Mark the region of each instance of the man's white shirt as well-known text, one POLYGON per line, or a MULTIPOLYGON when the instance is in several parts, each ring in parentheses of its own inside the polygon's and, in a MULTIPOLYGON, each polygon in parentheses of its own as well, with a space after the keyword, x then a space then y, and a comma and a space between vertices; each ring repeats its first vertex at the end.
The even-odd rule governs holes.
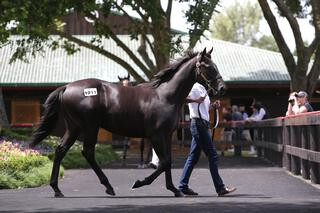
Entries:
MULTIPOLYGON (((210 100, 206 90, 205 87, 198 83, 195 83, 192 88, 188 96, 189 98, 194 99, 198 99, 198 98, 206 96, 204 100, 200 105, 200 108, 201 118, 206 120, 209 121, 209 112, 210 100)), ((198 103, 194 102, 188 104, 190 114, 190 118, 200 118, 198 111, 198 103)))

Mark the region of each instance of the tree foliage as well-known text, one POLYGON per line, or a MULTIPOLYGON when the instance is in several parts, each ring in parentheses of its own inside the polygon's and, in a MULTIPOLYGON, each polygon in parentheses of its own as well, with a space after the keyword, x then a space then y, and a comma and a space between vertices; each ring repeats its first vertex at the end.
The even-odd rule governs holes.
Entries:
MULTIPOLYGON (((18 46, 12 58, 13 61, 19 59, 27 61, 29 55, 35 56, 40 52, 44 51, 44 47, 48 46, 53 49, 60 48, 64 48, 69 55, 79 50, 78 46, 83 46, 99 53, 115 61, 128 71, 138 82, 142 82, 146 79, 139 74, 131 65, 108 50, 101 47, 101 38, 109 38, 115 41, 119 48, 125 51, 132 60, 146 76, 149 79, 160 69, 164 67, 169 61, 170 54, 179 51, 181 40, 177 34, 171 31, 171 21, 173 2, 175 0, 168 0, 166 5, 162 5, 161 0, 103 0, 99 1, 93 0, 27 0, 23 1, 19 0, 2 0, 0 3, 0 45, 5 45, 10 44, 10 36, 18 34, 27 36, 22 39, 15 41, 18 46), (64 26, 63 17, 71 13, 77 13, 92 20, 94 29, 97 35, 91 42, 85 42, 62 30, 69 26, 64 26), (129 32, 132 39, 139 39, 141 44, 138 50, 141 57, 139 57, 120 40, 117 35, 107 23, 103 20, 109 16, 112 12, 118 12, 129 18, 131 21, 129 32), (139 16, 139 20, 129 15, 129 10, 133 11, 139 16), (62 42, 53 39, 50 35, 59 35, 62 42), (99 17, 94 15, 93 11, 99 11, 99 17)), ((189 5, 184 15, 191 28, 187 30, 190 37, 190 49, 194 46, 204 31, 208 29, 210 19, 219 0, 176 0, 177 3, 189 5)))
POLYGON ((264 35, 260 32, 260 22, 262 18, 262 12, 258 3, 252 4, 249 0, 244 4, 237 1, 229 7, 224 11, 220 13, 216 13, 213 17, 213 24, 211 29, 212 33, 212 37, 223 40, 245 45, 252 46, 273 51, 278 51, 277 46, 272 36, 268 36, 264 35))
POLYGON ((212 36, 219 39, 241 44, 251 45, 252 40, 256 37, 254 36, 259 32, 260 20, 262 18, 262 14, 258 4, 252 4, 248 1, 244 4, 242 4, 238 1, 234 2, 236 3, 228 7, 224 12, 215 14, 213 17, 212 36))
POLYGON ((264 16, 267 21, 273 35, 275 39, 280 52, 281 52, 291 79, 291 91, 306 90, 311 96, 315 89, 320 73, 320 0, 273 0, 278 11, 271 10, 270 1, 266 0, 258 0, 264 16), (287 20, 290 25, 292 32, 294 36, 297 56, 297 58, 295 59, 288 46, 281 31, 278 23, 275 17, 275 12, 277 12, 287 20), (311 22, 310 24, 314 26, 315 36, 310 45, 306 45, 302 39, 302 35, 298 21, 298 18, 310 18, 311 22), (312 55, 314 55, 314 60, 311 69, 308 68, 310 63, 312 55))
POLYGON ((270 36, 264 35, 257 39, 253 39, 251 46, 256 47, 267 50, 279 52, 278 46, 277 45, 273 37, 274 36, 270 36))

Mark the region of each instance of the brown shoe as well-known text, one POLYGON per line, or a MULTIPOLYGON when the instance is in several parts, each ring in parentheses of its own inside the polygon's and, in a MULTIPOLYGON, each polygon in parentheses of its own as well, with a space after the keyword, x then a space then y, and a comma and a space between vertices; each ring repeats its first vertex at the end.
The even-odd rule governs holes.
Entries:
POLYGON ((218 196, 223 196, 230 193, 234 192, 236 189, 235 187, 225 187, 218 192, 218 196))

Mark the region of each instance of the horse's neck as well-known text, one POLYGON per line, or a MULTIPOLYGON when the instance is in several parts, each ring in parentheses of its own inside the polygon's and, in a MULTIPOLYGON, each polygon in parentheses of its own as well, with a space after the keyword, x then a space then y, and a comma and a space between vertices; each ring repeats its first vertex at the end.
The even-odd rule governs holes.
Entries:
POLYGON ((195 58, 191 59, 180 67, 176 74, 161 88, 162 87, 158 88, 162 90, 161 94, 162 93, 165 97, 165 98, 171 102, 181 105, 186 102, 185 101, 185 100, 189 93, 192 87, 195 82, 195 62, 196 58, 194 57, 195 58))

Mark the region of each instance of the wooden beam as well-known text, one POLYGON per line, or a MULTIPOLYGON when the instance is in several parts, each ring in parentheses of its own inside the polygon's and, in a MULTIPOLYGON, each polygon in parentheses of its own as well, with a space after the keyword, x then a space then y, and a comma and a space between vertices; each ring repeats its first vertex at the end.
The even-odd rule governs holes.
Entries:
POLYGON ((296 156, 300 158, 314 162, 320 163, 320 152, 309 150, 301 148, 288 145, 285 146, 285 151, 288 155, 289 154, 296 156))
POLYGON ((269 149, 279 152, 282 152, 283 150, 283 146, 282 144, 278 144, 273 142, 263 141, 256 140, 254 141, 253 142, 254 145, 269 149))

